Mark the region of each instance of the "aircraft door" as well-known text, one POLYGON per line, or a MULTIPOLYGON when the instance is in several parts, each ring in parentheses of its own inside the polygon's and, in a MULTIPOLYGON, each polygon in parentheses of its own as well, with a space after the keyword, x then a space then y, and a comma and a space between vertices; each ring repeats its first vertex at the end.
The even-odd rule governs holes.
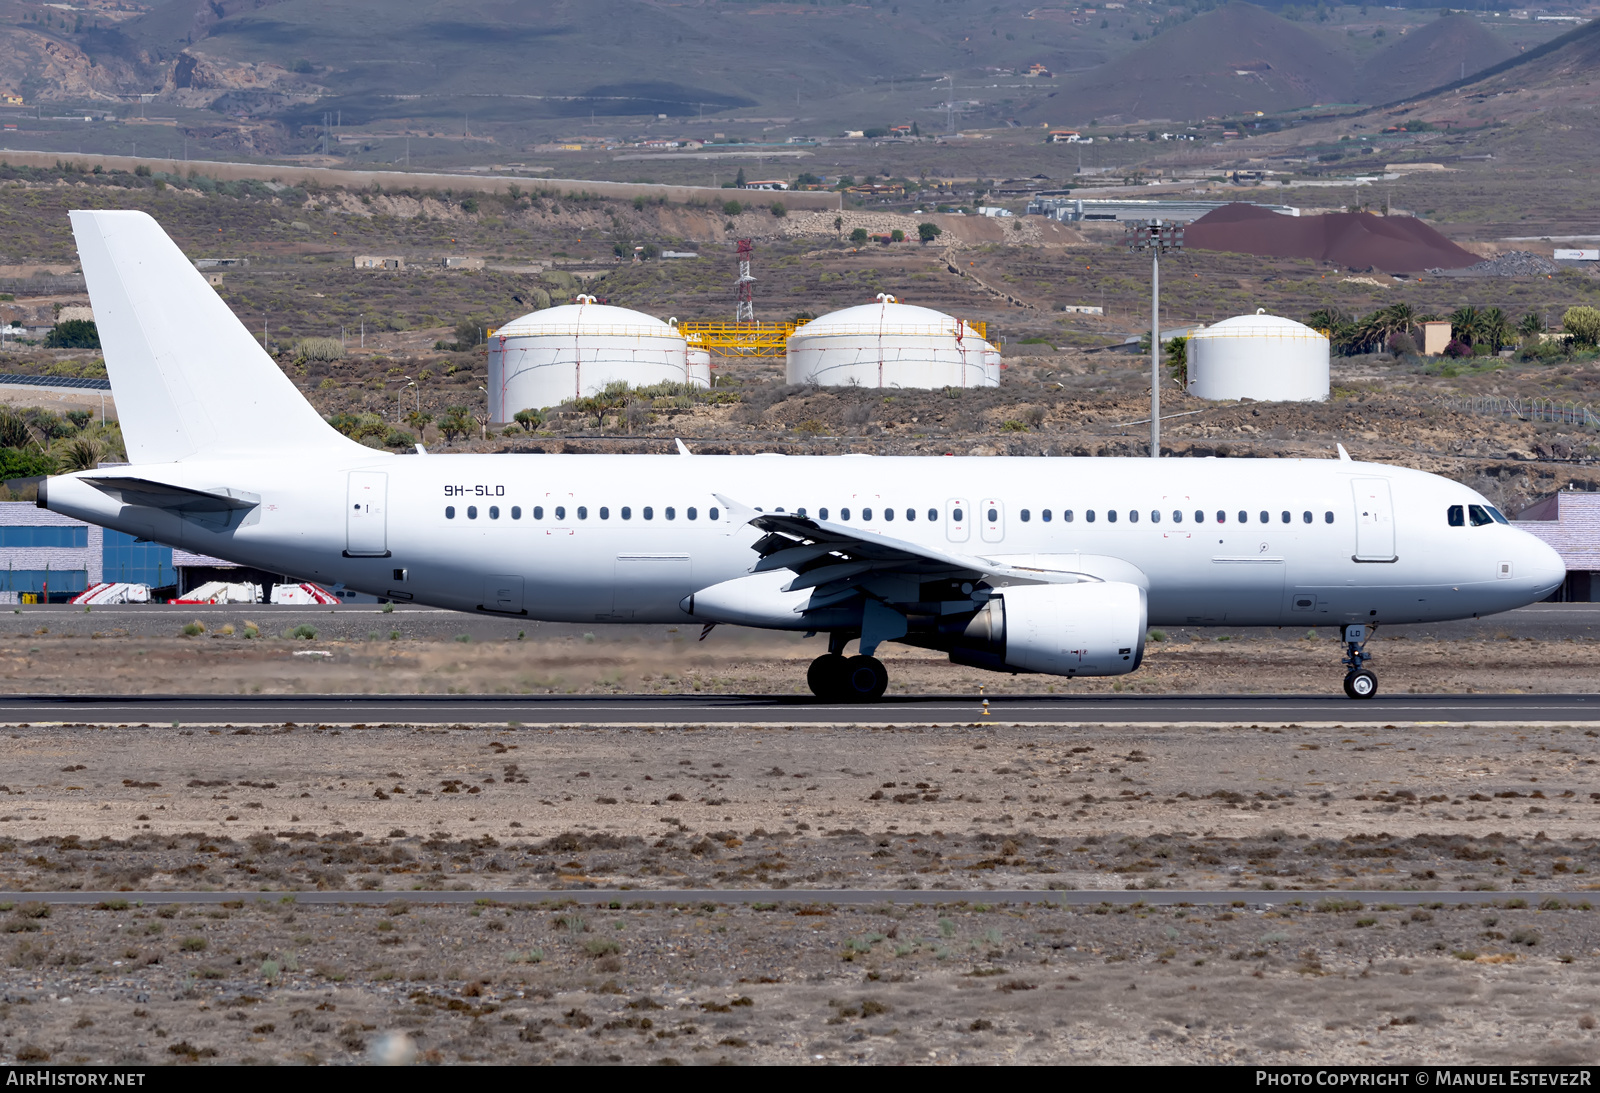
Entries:
POLYGON ((387 474, 380 472, 351 471, 348 476, 347 513, 347 544, 345 555, 349 557, 387 557, 389 553, 386 543, 386 506, 387 474))
POLYGON ((949 499, 946 503, 946 523, 947 539, 952 542, 965 542, 969 539, 972 514, 969 504, 963 499, 949 499))
POLYGON ((1393 562, 1397 560, 1394 521, 1389 481, 1383 478, 1357 478, 1352 480, 1356 521, 1356 540, 1354 560, 1364 562, 1393 562))
POLYGON ((982 530, 982 537, 985 542, 998 543, 1004 539, 1004 517, 1003 502, 995 499, 985 499, 980 504, 976 517, 982 530))
POLYGON ((525 613, 523 609, 523 578, 518 575, 495 574, 486 578, 482 610, 516 614, 525 613))

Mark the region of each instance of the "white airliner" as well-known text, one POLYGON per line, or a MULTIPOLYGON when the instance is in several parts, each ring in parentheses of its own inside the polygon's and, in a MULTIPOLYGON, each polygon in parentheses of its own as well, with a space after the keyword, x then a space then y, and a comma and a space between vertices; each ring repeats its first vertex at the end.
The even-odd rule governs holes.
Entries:
POLYGON ((704 456, 656 455, 396 455, 358 445, 328 426, 152 218, 135 211, 83 211, 70 214, 132 465, 51 477, 39 489, 40 506, 133 535, 320 583, 338 582, 391 600, 528 620, 728 624, 829 634, 829 652, 812 663, 807 681, 820 698, 870 700, 884 693, 888 674, 874 654, 887 641, 945 651, 955 664, 1068 677, 1120 675, 1139 668, 1148 626, 1341 626, 1348 695, 1368 698, 1377 691, 1365 647, 1372 626, 1476 617, 1541 601, 1564 580, 1562 559, 1463 485, 1418 471, 1339 458, 1329 460, 704 456))

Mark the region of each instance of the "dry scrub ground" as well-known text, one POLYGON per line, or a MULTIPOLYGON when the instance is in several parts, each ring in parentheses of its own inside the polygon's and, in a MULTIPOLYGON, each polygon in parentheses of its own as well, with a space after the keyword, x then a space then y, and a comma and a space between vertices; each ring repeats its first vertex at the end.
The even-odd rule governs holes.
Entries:
MULTIPOLYGON (((722 693, 803 694, 807 664, 826 649, 823 640, 724 628, 697 642, 694 628, 502 627, 448 614, 425 620, 406 613, 320 616, 316 641, 270 635, 283 620, 253 612, 269 632, 255 640, 243 637, 252 616, 207 610, 204 634, 180 635, 189 615, 151 616, 148 609, 132 624, 127 613, 42 613, 0 624, 0 693, 321 693, 366 694, 722 693)), ((1152 693, 1337 693, 1343 673, 1337 630, 1164 631, 1166 640, 1148 642, 1142 669, 1127 678, 1074 680, 991 673, 953 665, 941 654, 891 645, 882 650, 894 694, 1089 693, 1112 691, 1152 693)), ((1370 646, 1384 692, 1574 693, 1594 691, 1600 678, 1600 643, 1586 636, 1555 640, 1518 638, 1489 619, 1477 637, 1465 640, 1379 634, 1370 646)))
POLYGON ((48 908, 15 895, 0 920, 0 1054, 15 1060, 341 1062, 388 1056, 428 1061, 953 1062, 1579 1062, 1590 1058, 1600 932, 1587 900, 1546 895, 1589 887, 1600 866, 1592 736, 1572 728, 1128 728, 591 730, 298 728, 263 731, 18 726, 1 739, 0 885, 10 890, 121 890, 100 908, 48 908), (1155 888, 1276 889, 1273 908, 988 906, 954 890, 1155 888), (557 902, 367 907, 297 905, 293 889, 614 889, 609 908, 557 902), (1478 908, 1298 901, 1297 889, 1494 890, 1478 908), (652 888, 771 889, 771 901, 747 906, 655 903, 652 888), (914 906, 832 907, 824 888, 917 889, 927 901, 914 906), (238 898, 212 909, 163 907, 140 894, 165 888, 220 888, 238 898))

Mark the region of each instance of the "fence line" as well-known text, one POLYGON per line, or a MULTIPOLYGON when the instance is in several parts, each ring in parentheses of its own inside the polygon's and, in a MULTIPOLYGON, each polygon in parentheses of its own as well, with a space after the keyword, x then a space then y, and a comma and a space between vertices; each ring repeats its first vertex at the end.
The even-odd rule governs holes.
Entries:
POLYGON ((1526 420, 1553 422, 1600 428, 1600 418, 1590 406, 1573 402, 1561 402, 1551 398, 1539 397, 1523 399, 1506 396, 1486 396, 1482 397, 1447 397, 1439 400, 1444 406, 1466 412, 1526 420))

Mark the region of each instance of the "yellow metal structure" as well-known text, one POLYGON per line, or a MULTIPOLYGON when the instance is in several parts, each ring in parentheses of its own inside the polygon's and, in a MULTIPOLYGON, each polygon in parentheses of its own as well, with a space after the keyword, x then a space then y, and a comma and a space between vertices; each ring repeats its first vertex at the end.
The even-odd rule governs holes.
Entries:
POLYGON ((744 324, 705 322, 680 322, 677 329, 691 341, 720 356, 777 357, 785 355, 787 339, 798 328, 794 322, 744 324))
MULTIPOLYGON (((680 321, 677 329, 693 343, 721 356, 776 357, 785 355, 788 338, 805 325, 792 322, 743 324, 680 321)), ((986 322, 968 320, 964 323, 981 338, 987 340, 986 322)), ((907 333, 952 334, 954 329, 905 330, 898 328, 889 333, 902 334, 907 333)), ((877 327, 863 327, 861 333, 878 333, 877 327)))

